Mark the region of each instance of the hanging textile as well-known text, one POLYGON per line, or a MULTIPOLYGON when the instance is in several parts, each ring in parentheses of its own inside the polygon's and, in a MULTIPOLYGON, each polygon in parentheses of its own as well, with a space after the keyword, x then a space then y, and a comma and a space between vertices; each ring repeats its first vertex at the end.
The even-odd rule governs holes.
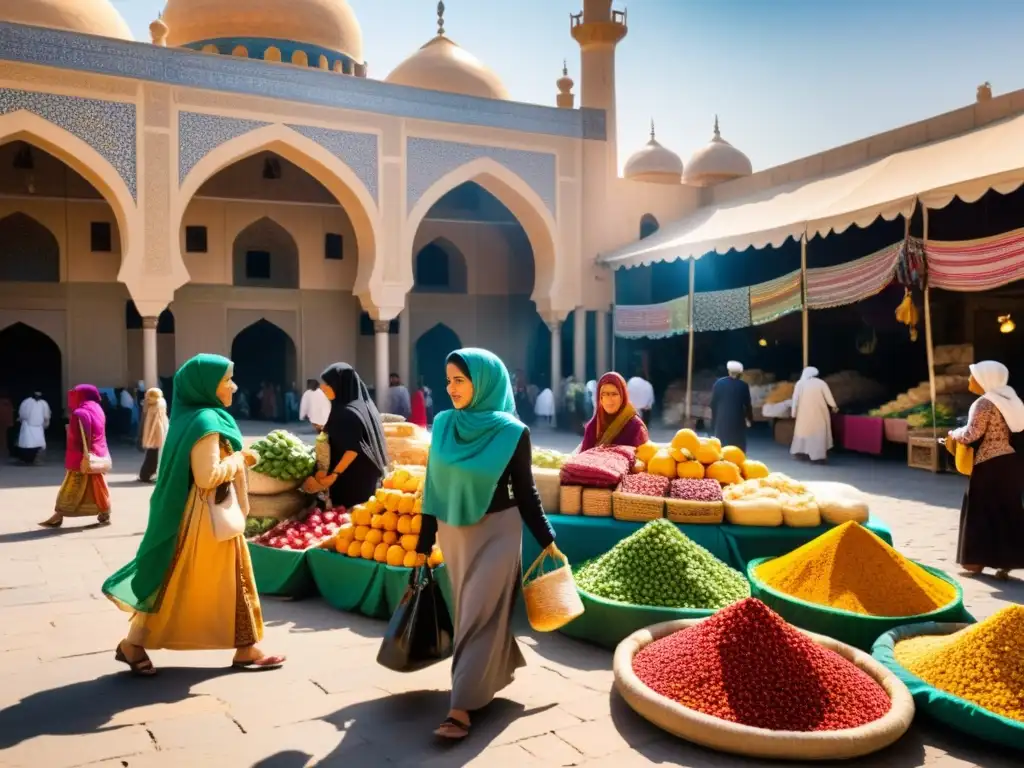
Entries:
POLYGON ((665 338, 686 333, 689 325, 689 299, 687 295, 668 302, 652 305, 617 305, 614 309, 614 335, 620 338, 665 338))
POLYGON ((759 325, 767 323, 793 312, 802 310, 801 274, 800 269, 772 280, 750 287, 750 312, 752 325, 759 325))
POLYGON ((832 267, 807 269, 807 303, 809 309, 823 309, 853 304, 876 295, 892 282, 903 242, 900 241, 854 261, 832 267))
POLYGON ((928 278, 930 287, 963 292, 977 292, 997 288, 1024 278, 1024 228, 987 238, 955 242, 928 240, 925 246, 929 273, 928 278))
POLYGON ((927 281, 927 268, 924 250, 924 243, 920 238, 908 237, 901 246, 896 267, 896 280, 906 288, 923 290, 927 281))
POLYGON ((694 297, 694 332, 733 330, 751 326, 750 287, 733 289, 698 293, 694 297))

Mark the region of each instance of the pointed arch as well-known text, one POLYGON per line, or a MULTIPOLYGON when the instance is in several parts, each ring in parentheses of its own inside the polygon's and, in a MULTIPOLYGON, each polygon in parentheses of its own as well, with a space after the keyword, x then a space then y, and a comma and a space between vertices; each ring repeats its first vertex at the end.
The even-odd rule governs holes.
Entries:
POLYGON ((416 252, 414 267, 414 292, 436 292, 465 294, 468 290, 468 269, 466 259, 461 249, 445 237, 435 237, 416 252))
POLYGON ((49 228, 28 214, 16 211, 0 219, 0 282, 61 282, 60 242, 49 228))
POLYGON ((455 169, 442 177, 427 189, 413 207, 407 220, 405 252, 411 261, 415 256, 413 244, 417 231, 429 211, 445 194, 464 183, 474 182, 489 192, 508 208, 523 228, 532 247, 535 265, 535 282, 531 298, 539 305, 549 303, 556 281, 558 247, 557 226, 554 217, 536 191, 517 174, 491 158, 478 158, 455 169))
POLYGON ((435 413, 452 408, 451 401, 446 391, 446 367, 445 360, 450 353, 463 346, 459 336, 454 330, 444 323, 438 323, 419 336, 415 343, 416 374, 418 378, 431 390, 435 413))
POLYGON ((244 327, 233 336, 231 343, 231 358, 235 363, 234 378, 250 399, 250 405, 255 406, 251 399, 264 381, 286 387, 297 376, 298 346, 293 336, 276 323, 262 317, 244 327))
POLYGON ((262 216, 246 226, 235 236, 232 246, 233 285, 240 286, 299 289, 299 253, 297 243, 289 230, 271 217, 262 216))

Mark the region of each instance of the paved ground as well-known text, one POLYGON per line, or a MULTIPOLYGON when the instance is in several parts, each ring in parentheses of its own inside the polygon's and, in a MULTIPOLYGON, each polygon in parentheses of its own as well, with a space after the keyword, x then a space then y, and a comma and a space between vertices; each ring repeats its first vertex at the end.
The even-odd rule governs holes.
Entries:
MULTIPOLYGON (((477 723, 470 742, 446 751, 431 743, 430 731, 446 710, 447 666, 405 676, 387 672, 373 663, 383 624, 332 610, 318 600, 295 602, 265 600, 268 636, 264 647, 291 657, 285 670, 261 674, 232 674, 225 669, 231 653, 154 653, 163 674, 152 680, 131 679, 112 659, 113 648, 126 629, 126 617, 99 596, 101 580, 131 557, 144 526, 150 489, 133 481, 141 456, 127 448, 116 452, 112 486, 115 524, 104 529, 73 521, 57 532, 38 529, 34 523, 48 516, 63 472, 57 463, 38 468, 0 467, 0 766, 68 767, 73 766, 256 766, 289 768, 307 765, 536 766, 586 765, 625 768, 636 765, 751 766, 759 764, 702 750, 670 737, 634 715, 611 690, 610 654, 561 637, 519 633, 530 666, 477 723)), ((952 570, 961 480, 858 457, 841 457, 827 469, 789 463, 786 453, 768 442, 758 442, 751 453, 800 479, 827 478, 854 483, 874 495, 872 507, 892 525, 897 547, 926 563, 952 570)), ((890 768, 1021 765, 1008 755, 920 723, 890 750, 850 765, 890 768)), ((970 609, 980 618, 1009 602, 1024 602, 1024 581, 963 580, 970 609)), ((572 437, 537 433, 536 441, 551 448, 571 448, 572 437)), ((247 424, 252 435, 265 430, 247 424)))

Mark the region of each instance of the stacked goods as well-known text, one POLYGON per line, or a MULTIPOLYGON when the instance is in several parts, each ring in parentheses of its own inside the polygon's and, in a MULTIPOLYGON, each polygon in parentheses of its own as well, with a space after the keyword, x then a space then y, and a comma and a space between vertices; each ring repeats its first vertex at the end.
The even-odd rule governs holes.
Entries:
POLYGON ((562 485, 574 485, 597 488, 611 488, 617 486, 633 467, 636 456, 636 449, 628 446, 599 446, 568 458, 560 471, 562 485))
MULTIPOLYGON (((275 430, 249 447, 259 455, 259 462, 250 468, 250 472, 277 480, 296 488, 313 473, 316 465, 316 456, 313 448, 307 445, 297 436, 284 430, 275 430)), ((250 480, 250 493, 259 494, 258 484, 250 480)))
POLYGON ((716 480, 707 478, 701 479, 679 478, 671 481, 669 497, 666 501, 666 516, 673 522, 686 524, 699 523, 719 523, 723 520, 724 511, 722 486, 716 480))
POLYGON ((669 489, 670 480, 665 477, 644 472, 627 475, 613 495, 613 515, 616 519, 631 522, 644 522, 662 517, 664 513, 664 499, 669 489))
POLYGON ((775 384, 766 398, 761 408, 761 415, 768 419, 790 418, 791 414, 793 394, 796 386, 794 382, 786 381, 775 384))
POLYGON ((648 472, 672 479, 677 478, 700 479, 706 477, 716 480, 723 486, 741 482, 744 478, 768 475, 768 469, 760 462, 748 461, 743 451, 735 446, 723 446, 717 438, 699 438, 692 429, 682 429, 677 432, 668 446, 660 446, 650 441, 637 449, 637 457, 645 466, 648 472))
POLYGON ((770 473, 762 476, 761 466, 756 472, 752 471, 750 479, 724 489, 725 516, 728 522, 735 525, 774 526, 785 524, 792 527, 813 527, 821 524, 821 515, 815 498, 806 486, 781 473, 770 473))
POLYGON ((561 482, 560 471, 568 457, 568 456, 560 452, 548 449, 534 448, 532 454, 533 475, 536 487, 545 511, 549 513, 560 511, 561 482))
POLYGON ((819 509, 822 520, 828 524, 838 525, 851 520, 860 523, 866 523, 869 518, 869 507, 862 493, 854 487, 846 484, 831 482, 810 482, 806 487, 813 496, 819 509))
POLYGON ((322 513, 314 511, 302 519, 296 518, 284 521, 258 536, 254 541, 263 546, 283 550, 305 550, 323 546, 328 542, 332 541, 335 536, 349 521, 349 516, 342 511, 329 510, 322 513))
POLYGON ((567 455, 555 450, 538 448, 534 448, 532 452, 532 464, 534 467, 560 470, 564 465, 568 457, 567 455))
POLYGON ((249 516, 246 521, 244 537, 248 539, 257 537, 267 532, 280 523, 279 519, 275 517, 257 517, 249 516))
POLYGON ((416 425, 406 422, 390 422, 382 424, 390 460, 396 465, 407 465, 426 466, 430 443, 430 433, 416 425))

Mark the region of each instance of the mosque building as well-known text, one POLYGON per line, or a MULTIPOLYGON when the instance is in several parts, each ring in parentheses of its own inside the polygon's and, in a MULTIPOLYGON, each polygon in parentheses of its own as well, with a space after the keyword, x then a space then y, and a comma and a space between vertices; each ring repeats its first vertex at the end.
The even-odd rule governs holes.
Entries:
MULTIPOLYGON (((565 31, 579 49, 578 99, 568 66, 552 73, 552 105, 515 103, 494 70, 456 42, 458 20, 438 4, 437 22, 422 2, 425 43, 380 80, 369 64, 354 3, 343 0, 169 0, 148 41, 136 41, 110 0, 24 0, 0 5, 0 381, 16 397, 28 387, 45 389, 59 403, 62 391, 81 381, 114 388, 142 379, 151 386, 203 350, 232 356, 241 385, 302 383, 336 360, 353 361, 370 386, 383 384, 391 370, 443 392, 443 357, 457 346, 486 346, 541 386, 572 373, 578 380, 610 367, 613 278, 596 257, 697 209, 778 182, 774 169, 753 174, 750 159, 724 139, 714 114, 712 138, 686 161, 657 141, 653 123, 649 140, 618 169, 615 57, 627 33, 627 16, 608 0, 584 0, 565 31)), ((788 181, 820 172, 820 158, 788 166, 788 181)), ((867 154, 891 151, 893 143, 875 141, 867 154)), ((864 154, 846 147, 843 163, 859 162, 864 154)))

